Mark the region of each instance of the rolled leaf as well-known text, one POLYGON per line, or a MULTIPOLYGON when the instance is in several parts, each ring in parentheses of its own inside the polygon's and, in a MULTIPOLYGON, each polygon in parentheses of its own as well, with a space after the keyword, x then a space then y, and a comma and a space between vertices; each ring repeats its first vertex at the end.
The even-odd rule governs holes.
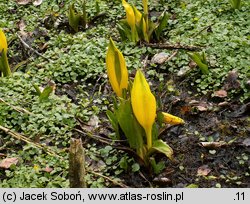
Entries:
POLYGON ((81 19, 79 15, 75 13, 74 4, 71 4, 69 8, 69 12, 68 16, 69 24, 73 29, 75 32, 78 32, 79 24, 81 19))
POLYGON ((156 101, 154 96, 151 92, 149 85, 146 80, 143 74, 139 69, 136 74, 131 92, 131 101, 134 114, 136 118, 140 124, 144 129, 146 133, 147 139, 147 145, 148 149, 152 147, 152 127, 154 123, 156 115, 156 101))
POLYGON ((116 47, 112 39, 110 37, 110 41, 106 58, 106 64, 109 80, 112 87, 114 91, 117 95, 118 97, 122 97, 123 95, 123 89, 127 89, 128 85, 128 72, 126 66, 125 60, 122 54, 116 47))
POLYGON ((8 48, 7 44, 7 40, 5 35, 3 31, 2 30, 1 28, 0 30, 0 54, 4 49, 7 53, 7 48, 8 48))
POLYGON ((185 124, 184 123, 186 122, 184 120, 176 116, 172 115, 168 113, 162 112, 163 118, 163 122, 173 125, 185 124))
POLYGON ((203 52, 202 56, 198 53, 188 53, 189 57, 197 64, 203 74, 208 74, 209 72, 208 66, 206 60, 205 55, 203 52))

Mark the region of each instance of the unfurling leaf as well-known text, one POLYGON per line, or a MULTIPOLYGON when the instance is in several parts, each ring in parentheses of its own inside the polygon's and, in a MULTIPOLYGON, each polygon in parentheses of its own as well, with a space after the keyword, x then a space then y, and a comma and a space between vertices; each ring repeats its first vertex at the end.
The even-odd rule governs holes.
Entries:
POLYGON ((185 124, 184 123, 186 122, 184 120, 176 116, 172 115, 168 113, 162 112, 163 118, 163 122, 173 125, 185 124))
POLYGON ((209 72, 207 62, 205 57, 205 53, 203 51, 203 54, 201 55, 198 53, 188 53, 189 57, 197 64, 203 74, 208 74, 209 72))
POLYGON ((134 114, 140 124, 144 129, 146 133, 147 141, 147 146, 149 150, 152 146, 152 127, 155 121, 156 113, 156 101, 154 96, 151 92, 149 85, 146 80, 143 74, 140 70, 137 70, 133 85, 131 92, 131 101, 134 114))
POLYGON ((47 86, 42 92, 40 96, 39 95, 39 100, 42 101, 47 100, 52 92, 53 92, 53 87, 51 86, 47 86))
POLYGON ((40 102, 48 99, 50 95, 54 90, 54 86, 48 86, 41 91, 38 85, 37 84, 33 84, 34 89, 35 87, 36 93, 35 93, 38 97, 39 95, 39 100, 40 102))
POLYGON ((69 8, 69 12, 68 17, 70 27, 71 26, 75 32, 78 32, 79 25, 80 21, 80 17, 79 15, 75 13, 74 4, 71 4, 69 8))
POLYGON ((123 95, 123 89, 127 89, 128 85, 128 72, 126 66, 125 60, 122 54, 116 47, 112 39, 110 37, 110 42, 108 48, 108 50, 106 58, 106 64, 109 80, 112 87, 114 91, 117 95, 118 97, 122 97, 123 95))

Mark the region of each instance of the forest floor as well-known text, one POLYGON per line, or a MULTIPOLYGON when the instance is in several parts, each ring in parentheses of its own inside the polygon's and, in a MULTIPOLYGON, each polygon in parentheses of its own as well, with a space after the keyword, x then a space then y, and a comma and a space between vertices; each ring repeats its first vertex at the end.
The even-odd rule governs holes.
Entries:
MULTIPOLYGON (((32 1, 24 0, 0 0, 0 26, 8 38, 8 57, 13 73, 12 77, 0 77, 0 187, 69 187, 68 170, 68 151, 71 138, 81 138, 85 149, 87 174, 85 177, 88 187, 196 187, 204 188, 237 187, 250 187, 250 41, 250 2, 243 0, 241 9, 235 11, 227 0, 209 0, 205 1, 177 0, 173 1, 161 0, 149 1, 150 16, 154 21, 165 9, 169 14, 169 20, 160 43, 171 45, 167 48, 153 47, 142 43, 137 45, 121 40, 116 26, 118 21, 126 16, 120 1, 99 0, 101 14, 95 21, 91 21, 88 28, 75 33, 69 28, 67 14, 71 0, 61 0, 41 1, 39 5, 34 5, 32 1), (140 164, 138 158, 124 140, 114 141, 114 132, 105 112, 113 108, 113 93, 106 74, 105 60, 109 37, 113 38, 117 46, 124 55, 132 80, 137 68, 142 69, 158 102, 158 109, 178 116, 186 120, 184 125, 162 127, 159 138, 171 146, 174 152, 174 157, 172 161, 160 154, 154 155, 159 168, 157 172, 140 164), (202 74, 200 69, 188 56, 191 46, 199 47, 198 52, 205 53, 209 67, 209 74, 202 74), (34 84, 40 87, 53 86, 54 91, 47 100, 40 101, 35 94, 34 84), (152 59, 161 56, 169 56, 162 64, 152 59)), ((97 13, 95 0, 87 2, 88 19, 93 19, 97 13)), ((131 0, 138 9, 142 10, 141 1, 131 0)), ((80 1, 75 0, 75 5, 78 10, 80 1)))

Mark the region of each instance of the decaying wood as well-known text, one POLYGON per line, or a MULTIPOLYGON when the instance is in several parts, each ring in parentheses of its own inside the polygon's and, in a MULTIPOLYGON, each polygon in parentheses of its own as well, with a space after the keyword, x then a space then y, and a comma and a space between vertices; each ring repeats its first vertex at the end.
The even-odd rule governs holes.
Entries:
POLYGON ((70 187, 73 188, 84 188, 86 187, 85 178, 85 173, 86 175, 85 168, 85 157, 84 148, 83 148, 81 139, 71 139, 69 154, 69 175, 70 187))
POLYGON ((191 51, 198 51, 202 49, 202 47, 190 45, 175 44, 165 43, 145 43, 144 45, 148 47, 150 47, 160 49, 181 49, 191 51))

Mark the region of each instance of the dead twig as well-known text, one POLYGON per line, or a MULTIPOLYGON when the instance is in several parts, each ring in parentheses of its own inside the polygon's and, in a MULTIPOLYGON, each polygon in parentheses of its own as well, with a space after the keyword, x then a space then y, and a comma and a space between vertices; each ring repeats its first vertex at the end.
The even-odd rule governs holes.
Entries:
POLYGON ((148 182, 149 185, 152 189, 153 186, 151 182, 147 179, 141 171, 139 171, 139 175, 147 182, 148 182))
POLYGON ((205 27, 198 32, 192 35, 191 37, 194 38, 196 37, 204 31, 208 29, 216 23, 213 23, 205 27))
POLYGON ((42 150, 48 154, 54 156, 61 157, 58 155, 53 151, 47 147, 40 144, 36 143, 32 141, 28 138, 23 135, 22 135, 7 128, 0 125, 0 130, 4 131, 7 134, 15 138, 16 139, 20 140, 42 150))
POLYGON ((41 57, 50 62, 51 62, 51 60, 45 57, 33 48, 28 45, 21 37, 21 35, 20 37, 17 33, 17 36, 21 42, 24 46, 25 47, 29 49, 36 54, 41 57))
POLYGON ((202 49, 202 47, 198 46, 188 45, 176 44, 164 43, 160 44, 152 43, 145 43, 142 45, 146 45, 144 46, 153 48, 162 49, 181 49, 191 51, 198 51, 202 49))
POLYGON ((107 16, 107 13, 105 12, 101 12, 103 13, 100 13, 93 17, 88 23, 88 25, 90 25, 95 24, 93 23, 99 19, 99 18, 103 18, 107 16))
POLYGON ((6 102, 4 99, 0 98, 0 102, 4 103, 5 104, 10 107, 16 111, 20 113, 25 113, 31 115, 32 115, 34 114, 25 109, 20 107, 14 106, 6 102))
POLYGON ((178 51, 178 50, 174 52, 173 53, 173 54, 169 56, 165 62, 165 63, 169 61, 174 57, 177 55, 178 51))
POLYGON ((104 175, 96 172, 89 169, 86 169, 87 172, 97 176, 100 177, 104 178, 104 179, 109 181, 116 185, 121 187, 124 188, 128 188, 130 187, 124 184, 114 180, 115 179, 111 179, 111 178, 104 175))

